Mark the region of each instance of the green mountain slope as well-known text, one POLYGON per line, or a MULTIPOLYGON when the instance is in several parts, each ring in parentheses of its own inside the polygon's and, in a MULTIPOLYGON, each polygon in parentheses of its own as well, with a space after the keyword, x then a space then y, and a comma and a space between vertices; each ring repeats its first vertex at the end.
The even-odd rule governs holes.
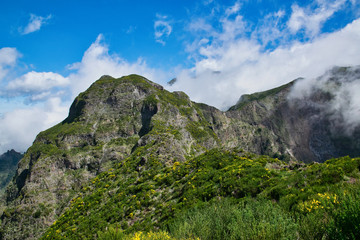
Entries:
MULTIPOLYGON (((87 185, 83 187, 78 197, 74 198, 65 212, 43 235, 43 239, 94 239, 98 233, 110 228, 122 229, 126 233, 132 233, 138 231, 155 231, 159 228, 165 229, 171 221, 187 209, 203 206, 207 202, 231 199, 236 202, 250 198, 263 198, 276 201, 290 215, 301 214, 305 216, 312 211, 319 211, 324 205, 335 210, 338 199, 332 205, 326 202, 328 195, 330 200, 334 201, 339 189, 345 190, 354 186, 358 187, 360 158, 352 159, 348 157, 330 160, 322 164, 308 164, 288 165, 276 159, 242 152, 237 149, 230 151, 214 149, 182 163, 176 162, 171 166, 166 167, 155 158, 150 158, 144 163, 141 156, 147 154, 147 150, 143 148, 136 151, 134 156, 123 161, 110 170, 99 175, 87 185)), ((292 221, 297 226, 298 222, 292 221)))
POLYGON ((241 157, 233 153, 213 150, 183 163, 177 162, 168 167, 151 157, 141 165, 141 155, 146 154, 147 149, 139 149, 132 158, 127 159, 109 172, 97 176, 88 186, 84 187, 81 197, 74 199, 69 209, 57 220, 55 225, 43 236, 56 237, 91 238, 93 233, 104 229, 111 224, 116 224, 123 229, 134 230, 153 230, 176 213, 201 202, 210 200, 217 196, 231 196, 231 192, 238 197, 251 193, 255 195, 260 192, 265 186, 256 185, 268 177, 265 169, 266 159, 256 160, 254 170, 249 166, 250 162, 245 161, 246 157, 241 157), (256 176, 258 182, 254 182, 253 186, 247 186, 243 189, 234 187, 242 182, 247 182, 256 176), (236 179, 241 173, 245 177, 240 181, 236 179), (223 174, 228 175, 226 181, 222 181, 223 174), (232 171, 236 167, 236 173, 232 171), (140 165, 142 169, 138 170, 140 165))

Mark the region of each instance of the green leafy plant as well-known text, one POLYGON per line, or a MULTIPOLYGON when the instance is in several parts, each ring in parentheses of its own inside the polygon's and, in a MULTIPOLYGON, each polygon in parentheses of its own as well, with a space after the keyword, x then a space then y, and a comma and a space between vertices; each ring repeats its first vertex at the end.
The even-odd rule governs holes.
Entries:
POLYGON ((261 200, 255 201, 250 199, 236 203, 226 199, 203 205, 204 206, 191 209, 173 220, 168 226, 169 232, 178 239, 190 237, 198 237, 201 239, 296 239, 297 230, 297 226, 293 219, 277 205, 267 200, 261 200))

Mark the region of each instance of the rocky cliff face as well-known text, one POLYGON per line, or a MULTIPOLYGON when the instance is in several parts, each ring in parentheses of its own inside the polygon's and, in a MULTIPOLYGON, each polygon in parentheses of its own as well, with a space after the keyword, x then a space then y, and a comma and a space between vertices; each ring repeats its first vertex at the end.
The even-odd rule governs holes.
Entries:
MULTIPOLYGON (((238 147, 247 151, 274 156, 284 160, 322 161, 326 158, 342 154, 342 146, 329 131, 331 125, 328 119, 320 114, 319 109, 307 104, 301 104, 300 100, 289 100, 289 95, 292 90, 294 82, 269 91, 245 96, 235 106, 224 112, 209 106, 192 102, 187 95, 181 92, 170 93, 158 85, 140 76, 132 75, 116 79, 106 75, 94 83, 89 89, 78 96, 72 105, 68 117, 61 123, 39 134, 20 162, 14 179, 8 188, 6 196, 7 206, 2 215, 2 230, 1 235, 3 239, 36 239, 61 215, 73 197, 78 194, 82 186, 100 173, 111 168, 115 164, 125 164, 127 157, 137 161, 136 171, 140 172, 151 167, 154 161, 162 166, 171 166, 176 162, 182 162, 215 147, 226 148, 238 147)), ((351 154, 358 154, 360 147, 355 144, 351 149, 351 154)), ((321 97, 313 101, 325 101, 321 97)), ((351 136, 345 138, 352 140, 351 136)))
POLYGON ((328 159, 345 155, 360 156, 360 128, 359 119, 358 94, 352 90, 359 88, 360 78, 360 67, 343 68, 335 67, 314 81, 310 82, 302 79, 298 79, 280 87, 268 91, 242 96, 237 104, 229 109, 226 113, 230 118, 235 118, 250 124, 266 130, 266 134, 261 134, 265 148, 259 149, 248 149, 258 153, 284 157, 288 156, 304 162, 323 162, 328 159))

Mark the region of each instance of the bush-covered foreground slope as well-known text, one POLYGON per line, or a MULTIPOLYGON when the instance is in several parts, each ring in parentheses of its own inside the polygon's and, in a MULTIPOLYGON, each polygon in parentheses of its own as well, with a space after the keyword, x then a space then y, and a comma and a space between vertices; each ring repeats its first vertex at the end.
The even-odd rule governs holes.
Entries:
POLYGON ((298 235, 302 239, 355 239, 360 236, 360 201, 359 176, 360 158, 345 157, 331 160, 321 164, 286 164, 276 159, 246 153, 236 149, 229 151, 214 149, 182 163, 176 162, 171 166, 166 167, 155 158, 150 158, 142 164, 141 155, 148 154, 146 148, 136 149, 136 154, 120 163, 116 164, 114 168, 99 175, 83 188, 78 196, 72 200, 69 207, 43 235, 42 239, 94 239, 116 231, 125 239, 138 231, 147 232, 162 229, 175 239, 198 237, 202 239, 297 239, 298 235))

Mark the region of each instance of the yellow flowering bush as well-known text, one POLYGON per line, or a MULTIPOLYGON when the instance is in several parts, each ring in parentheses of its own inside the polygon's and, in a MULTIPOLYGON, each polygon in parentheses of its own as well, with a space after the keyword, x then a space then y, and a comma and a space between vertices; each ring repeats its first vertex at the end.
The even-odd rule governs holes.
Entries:
MULTIPOLYGON (((147 232, 139 231, 132 234, 127 235, 123 235, 123 231, 119 230, 112 229, 112 228, 107 231, 102 233, 100 231, 99 235, 99 239, 102 240, 112 239, 125 240, 172 240, 176 240, 176 239, 170 236, 169 233, 165 232, 166 231, 152 232, 153 231, 147 232)), ((186 239, 181 239, 184 240, 201 240, 198 238, 188 238, 186 239)))
POLYGON ((333 207, 333 205, 338 204, 339 204, 338 197, 336 194, 326 193, 318 193, 313 199, 303 202, 299 204, 299 207, 302 212, 309 212, 314 211, 318 209, 325 209, 323 208, 329 209, 333 207))
POLYGON ((141 232, 137 232, 131 237, 127 239, 132 240, 169 240, 174 239, 170 237, 167 232, 149 232, 147 233, 143 232, 139 231, 141 232))

